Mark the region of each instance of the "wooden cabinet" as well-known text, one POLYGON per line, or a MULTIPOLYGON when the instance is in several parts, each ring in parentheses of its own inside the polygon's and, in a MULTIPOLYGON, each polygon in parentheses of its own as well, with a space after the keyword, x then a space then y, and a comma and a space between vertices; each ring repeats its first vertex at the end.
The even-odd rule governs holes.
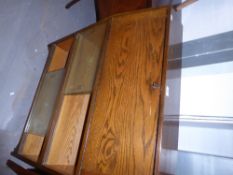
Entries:
POLYGON ((25 128, 19 143, 12 154, 40 170, 51 174, 82 175, 148 175, 156 174, 159 158, 162 122, 162 116, 167 55, 168 34, 170 10, 167 6, 159 9, 150 9, 115 15, 86 28, 50 45, 50 54, 37 90, 25 128))

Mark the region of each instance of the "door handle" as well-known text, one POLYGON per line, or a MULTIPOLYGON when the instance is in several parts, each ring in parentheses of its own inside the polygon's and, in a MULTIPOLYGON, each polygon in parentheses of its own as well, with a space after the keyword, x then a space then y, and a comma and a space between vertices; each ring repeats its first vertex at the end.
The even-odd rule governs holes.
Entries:
POLYGON ((152 82, 151 85, 152 90, 153 89, 157 89, 160 88, 160 84, 155 82, 152 82))

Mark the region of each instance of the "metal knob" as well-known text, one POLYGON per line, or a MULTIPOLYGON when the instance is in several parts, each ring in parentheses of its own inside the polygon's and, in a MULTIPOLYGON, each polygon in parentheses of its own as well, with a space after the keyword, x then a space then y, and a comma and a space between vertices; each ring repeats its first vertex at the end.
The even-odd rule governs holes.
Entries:
POLYGON ((155 82, 152 82, 151 85, 152 90, 153 89, 157 89, 160 88, 160 84, 155 82))

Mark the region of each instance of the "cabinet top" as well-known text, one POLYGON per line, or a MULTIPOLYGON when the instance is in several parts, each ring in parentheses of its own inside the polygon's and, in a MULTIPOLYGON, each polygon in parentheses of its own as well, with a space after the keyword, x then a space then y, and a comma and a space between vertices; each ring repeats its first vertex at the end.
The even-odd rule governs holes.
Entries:
POLYGON ((107 23, 111 21, 112 20, 119 18, 133 17, 137 18, 144 17, 148 15, 152 15, 155 17, 166 17, 170 14, 171 6, 162 6, 164 7, 154 8, 149 8, 138 10, 136 10, 128 12, 121 13, 112 15, 101 20, 82 29, 68 35, 60 39, 49 44, 48 47, 52 47, 54 45, 58 45, 59 43, 74 37, 78 34, 90 29, 91 28, 95 26, 99 25, 103 23, 107 23))

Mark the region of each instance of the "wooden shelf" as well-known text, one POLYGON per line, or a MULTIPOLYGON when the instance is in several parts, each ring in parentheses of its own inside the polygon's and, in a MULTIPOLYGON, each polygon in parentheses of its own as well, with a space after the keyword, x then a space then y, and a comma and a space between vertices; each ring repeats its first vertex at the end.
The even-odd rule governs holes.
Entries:
POLYGON ((73 43, 75 39, 74 36, 71 36, 67 38, 66 39, 61 41, 56 44, 57 47, 59 47, 67 52, 69 52, 73 43))
POLYGON ((56 44, 54 48, 54 52, 48 69, 48 72, 55 71, 61 69, 63 69, 65 67, 68 57, 69 52, 74 41, 74 37, 67 38, 67 39, 56 44))
POLYGON ((83 95, 66 95, 63 100, 58 120, 55 127, 54 133, 50 142, 51 143, 47 151, 48 154, 44 163, 45 166, 57 171, 68 174, 71 174, 76 161, 76 159, 79 147, 85 118, 89 101, 90 96, 88 93, 83 95))
POLYGON ((58 70, 64 68, 67 60, 68 54, 68 52, 64 50, 59 47, 55 46, 54 53, 48 70, 50 72, 58 70))
POLYGON ((25 133, 23 137, 22 143, 19 150, 19 154, 33 161, 37 161, 39 154, 41 150, 44 139, 44 137, 38 135, 27 133, 25 133))

